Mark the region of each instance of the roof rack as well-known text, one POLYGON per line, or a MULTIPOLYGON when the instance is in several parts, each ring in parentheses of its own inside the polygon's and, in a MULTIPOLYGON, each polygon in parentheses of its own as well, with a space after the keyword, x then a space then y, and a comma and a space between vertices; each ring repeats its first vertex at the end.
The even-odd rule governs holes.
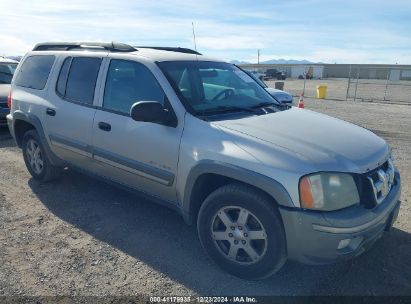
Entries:
POLYGON ((33 51, 45 51, 49 50, 56 51, 64 51, 81 48, 79 49, 103 49, 107 51, 114 52, 132 52, 137 51, 137 49, 127 44, 121 43, 112 42, 108 43, 88 42, 45 42, 43 43, 39 43, 34 46, 33 51))
POLYGON ((183 53, 191 54, 202 55, 202 54, 194 50, 186 48, 176 47, 159 47, 141 46, 136 46, 136 48, 141 48, 154 49, 159 50, 176 52, 183 53))

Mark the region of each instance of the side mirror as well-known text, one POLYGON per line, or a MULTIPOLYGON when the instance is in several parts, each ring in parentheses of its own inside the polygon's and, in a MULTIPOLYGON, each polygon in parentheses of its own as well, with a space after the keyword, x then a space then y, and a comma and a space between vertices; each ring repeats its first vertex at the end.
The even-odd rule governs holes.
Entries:
POLYGON ((164 108, 160 102, 154 101, 141 101, 133 104, 130 111, 130 115, 132 119, 136 121, 149 122, 162 124, 166 124, 170 121, 170 116, 168 110, 164 108))

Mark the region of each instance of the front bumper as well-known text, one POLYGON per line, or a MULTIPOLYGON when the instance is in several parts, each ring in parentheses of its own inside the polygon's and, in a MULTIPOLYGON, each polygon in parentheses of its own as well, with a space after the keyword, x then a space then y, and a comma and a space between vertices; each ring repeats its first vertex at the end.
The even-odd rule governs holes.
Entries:
POLYGON ((382 203, 372 209, 367 209, 362 206, 354 206, 341 210, 329 212, 325 212, 305 211, 300 209, 284 208, 280 208, 286 234, 288 255, 289 259, 308 264, 326 264, 342 258, 348 258, 360 255, 367 249, 388 230, 396 219, 400 206, 400 197, 401 189, 400 176, 398 172, 395 173, 395 183, 390 192, 382 203))

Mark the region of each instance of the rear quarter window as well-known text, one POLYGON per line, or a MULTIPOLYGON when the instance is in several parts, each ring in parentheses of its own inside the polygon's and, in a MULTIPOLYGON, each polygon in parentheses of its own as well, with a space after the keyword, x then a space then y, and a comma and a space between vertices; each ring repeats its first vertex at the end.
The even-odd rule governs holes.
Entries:
POLYGON ((46 84, 52 67, 55 60, 55 56, 49 55, 34 55, 36 56, 31 56, 25 59, 16 77, 15 81, 15 85, 28 88, 39 90, 43 90, 46 84))

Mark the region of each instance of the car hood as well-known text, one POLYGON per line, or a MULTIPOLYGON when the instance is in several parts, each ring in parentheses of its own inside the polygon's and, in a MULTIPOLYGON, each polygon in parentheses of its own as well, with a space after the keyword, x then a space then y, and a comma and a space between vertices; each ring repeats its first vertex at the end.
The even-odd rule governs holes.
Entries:
POLYGON ((7 99, 11 86, 10 84, 0 84, 0 101, 3 101, 7 100, 7 99))
POLYGON ((279 101, 282 102, 287 102, 289 103, 293 101, 293 96, 289 93, 288 92, 273 88, 265 88, 268 93, 279 101))
MULTIPOLYGON (((280 148, 293 156, 298 155, 298 159, 303 159, 318 171, 334 171, 360 173, 372 170, 387 159, 390 152, 389 147, 385 141, 370 131, 350 123, 322 114, 308 110, 294 107, 290 109, 270 114, 215 122, 219 126, 232 132, 236 132, 258 141, 280 148)), ((271 157, 275 158, 275 150, 271 157)))
POLYGON ((285 91, 273 88, 268 87, 266 88, 265 88, 268 92, 273 93, 286 93, 285 91))

